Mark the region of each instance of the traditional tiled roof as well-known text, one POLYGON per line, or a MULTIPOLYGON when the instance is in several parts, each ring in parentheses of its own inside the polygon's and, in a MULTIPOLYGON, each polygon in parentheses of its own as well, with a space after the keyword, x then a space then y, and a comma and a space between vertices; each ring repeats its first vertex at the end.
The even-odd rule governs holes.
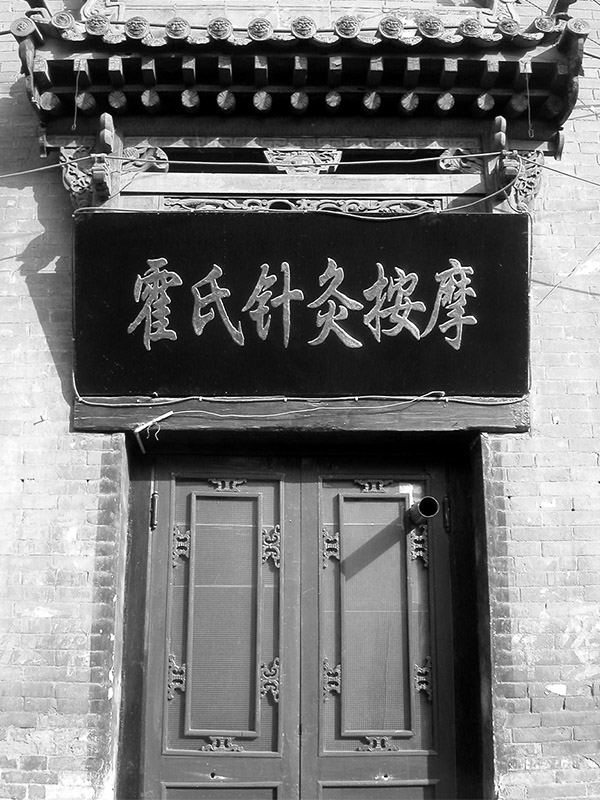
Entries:
POLYGON ((21 44, 20 51, 32 103, 42 116, 72 114, 75 107, 84 114, 117 113, 340 113, 423 115, 529 117, 562 123, 575 103, 584 40, 590 30, 586 23, 571 17, 555 3, 551 14, 537 17, 525 30, 510 14, 437 14, 422 11, 407 15, 386 14, 366 26, 357 15, 343 15, 328 30, 320 28, 308 15, 297 16, 286 30, 275 30, 267 18, 255 18, 242 30, 225 17, 212 18, 204 27, 195 27, 179 15, 158 26, 141 15, 117 22, 110 13, 77 18, 66 9, 50 15, 46 8, 34 8, 10 27, 21 44))

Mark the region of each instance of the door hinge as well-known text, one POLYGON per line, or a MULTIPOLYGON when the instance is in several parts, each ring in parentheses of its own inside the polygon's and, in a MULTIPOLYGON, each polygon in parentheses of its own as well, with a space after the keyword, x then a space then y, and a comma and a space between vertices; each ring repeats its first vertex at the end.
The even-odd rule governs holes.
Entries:
POLYGON ((448 535, 450 532, 450 501, 447 495, 443 497, 442 507, 443 525, 446 532, 448 535))
POLYGON ((158 515, 158 492, 154 491, 151 495, 150 500, 150 506, 149 513, 150 517, 149 526, 151 531, 155 530, 157 526, 158 515))

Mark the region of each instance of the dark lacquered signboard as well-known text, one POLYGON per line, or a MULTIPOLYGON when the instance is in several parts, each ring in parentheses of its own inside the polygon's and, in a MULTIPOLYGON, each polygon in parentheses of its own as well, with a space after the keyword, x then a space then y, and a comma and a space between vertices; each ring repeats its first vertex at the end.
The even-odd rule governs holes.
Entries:
POLYGON ((447 395, 516 396, 528 391, 528 221, 525 215, 429 214, 414 218, 374 220, 316 213, 232 212, 113 213, 92 212, 75 215, 75 305, 76 383, 80 395, 329 397, 372 395, 416 395, 443 390, 447 395))

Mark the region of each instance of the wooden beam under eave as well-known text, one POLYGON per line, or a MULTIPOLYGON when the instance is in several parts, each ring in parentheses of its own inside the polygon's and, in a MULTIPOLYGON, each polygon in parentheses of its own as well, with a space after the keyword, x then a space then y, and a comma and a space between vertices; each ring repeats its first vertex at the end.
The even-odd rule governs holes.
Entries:
POLYGON ((157 82, 156 66, 155 59, 152 57, 143 56, 141 60, 141 71, 142 81, 145 86, 151 87, 156 86, 157 82))
POLYGON ((377 57, 369 59, 369 65, 367 75, 367 86, 375 88, 375 87, 379 87, 383 79, 384 69, 384 62, 382 57, 377 57))
POLYGON ((146 111, 151 114, 158 113, 161 109, 162 105, 160 97, 157 91, 153 89, 147 89, 140 95, 141 103, 146 111))
POLYGON ((532 69, 531 60, 521 60, 515 63, 515 71, 513 79, 513 87, 520 90, 527 88, 531 77, 532 69))
POLYGON ((482 68, 481 72, 480 83, 481 88, 486 89, 492 88, 498 81, 500 60, 496 58, 487 58, 480 63, 482 68))
POLYGON ((293 73, 293 87, 302 87, 306 85, 308 72, 308 59, 304 56, 294 56, 293 73))
POLYGON ((80 89, 86 88, 90 86, 92 82, 90 72, 88 59, 84 58, 77 58, 73 60, 73 70, 75 78, 75 85, 80 89))
POLYGON ((123 59, 119 56, 111 56, 108 60, 108 74, 112 86, 119 88, 123 86, 125 82, 123 67, 123 59))
POLYGON ((196 60, 194 56, 183 56, 181 62, 182 79, 185 86, 193 86, 196 82, 196 60))
POLYGON ((341 84, 343 68, 343 60, 341 56, 330 56, 328 62, 328 70, 327 85, 332 88, 337 87, 341 84))
POLYGON ((284 403, 257 399, 249 413, 248 404, 234 400, 218 403, 219 416, 215 415, 215 403, 208 400, 183 401, 174 399, 171 407, 164 399, 158 407, 146 398, 123 397, 119 398, 78 398, 74 404, 73 423, 75 431, 88 432, 134 431, 141 423, 172 410, 178 412, 161 420, 161 431, 166 432, 266 432, 329 433, 338 431, 346 433, 445 432, 470 431, 505 432, 526 432, 530 425, 529 402, 527 398, 506 398, 504 404, 499 397, 489 404, 480 398, 468 398, 422 401, 391 408, 389 401, 359 402, 345 400, 325 399, 309 403, 291 398, 284 403))
POLYGON ((411 116, 417 111, 420 101, 419 95, 415 92, 407 92, 402 95, 398 104, 398 111, 401 116, 411 116))
POLYGON ((255 86, 262 88, 268 84, 269 77, 268 68, 268 61, 267 56, 259 55, 254 57, 254 76, 255 86))
POLYGON ((233 79, 232 58, 228 56, 219 56, 218 61, 218 69, 219 81, 222 86, 231 86, 233 79))
POLYGON ((415 88, 417 86, 420 76, 420 59, 416 57, 407 57, 406 62, 403 79, 403 86, 407 89, 415 88))
POLYGON ((95 99, 91 92, 87 91, 80 91, 75 96, 75 103, 79 111, 87 115, 91 115, 97 113, 98 107, 95 99))
POLYGON ((447 89, 452 88, 456 82, 458 71, 458 59, 448 58, 443 58, 442 68, 440 76, 440 88, 447 89))

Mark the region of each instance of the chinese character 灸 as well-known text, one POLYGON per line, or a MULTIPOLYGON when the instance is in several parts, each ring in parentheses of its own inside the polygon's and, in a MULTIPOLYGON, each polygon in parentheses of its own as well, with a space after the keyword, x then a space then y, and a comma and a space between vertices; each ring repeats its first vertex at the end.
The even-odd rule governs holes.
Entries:
POLYGON ((348 297, 338 290, 344 278, 344 270, 332 259, 328 257, 328 265, 326 269, 319 277, 319 285, 323 286, 328 280, 332 282, 316 300, 309 304, 307 308, 317 308, 327 302, 327 310, 317 312, 317 327, 323 328, 321 332, 315 339, 308 342, 309 345, 319 345, 327 338, 330 332, 334 332, 346 347, 357 348, 362 347, 362 343, 353 337, 337 323, 348 318, 348 309, 358 311, 364 307, 361 303, 348 297))

